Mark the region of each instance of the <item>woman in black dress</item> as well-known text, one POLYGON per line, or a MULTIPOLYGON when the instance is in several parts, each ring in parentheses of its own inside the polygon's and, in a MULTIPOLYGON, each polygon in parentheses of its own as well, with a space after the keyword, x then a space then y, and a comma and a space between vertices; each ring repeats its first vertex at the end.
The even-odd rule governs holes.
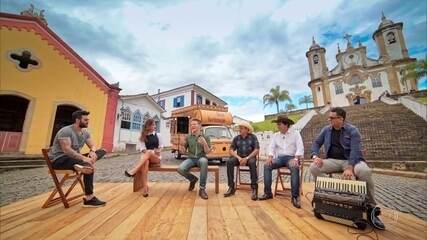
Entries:
POLYGON ((132 177, 139 171, 143 172, 142 173, 143 197, 148 197, 148 172, 150 164, 160 164, 160 160, 161 158, 160 153, 163 146, 161 140, 160 134, 156 133, 156 125, 154 119, 148 119, 144 124, 141 134, 140 138, 141 144, 141 150, 142 154, 141 155, 140 160, 136 166, 130 170, 125 170, 125 176, 132 177))

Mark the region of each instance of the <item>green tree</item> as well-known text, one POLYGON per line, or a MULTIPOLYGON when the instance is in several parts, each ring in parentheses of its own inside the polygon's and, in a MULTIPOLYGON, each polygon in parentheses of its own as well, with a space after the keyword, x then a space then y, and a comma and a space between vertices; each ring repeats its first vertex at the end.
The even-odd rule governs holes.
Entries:
POLYGON ((401 79, 401 83, 406 86, 406 89, 408 89, 407 85, 407 81, 411 79, 415 79, 418 84, 418 80, 426 76, 427 76, 427 60, 425 59, 421 59, 407 65, 404 70, 404 73, 401 79))
POLYGON ((290 103, 292 102, 288 91, 286 90, 280 90, 280 86, 276 86, 275 88, 270 89, 269 93, 263 96, 263 99, 264 107, 266 106, 275 104, 276 105, 277 113, 279 113, 279 103, 284 101, 288 101, 290 103))
POLYGON ((313 103, 313 100, 311 95, 306 95, 302 97, 299 100, 299 104, 306 104, 306 109, 308 109, 308 104, 313 103))
POLYGON ((285 106, 286 113, 287 112, 289 112, 297 108, 296 107, 293 103, 287 103, 285 106))

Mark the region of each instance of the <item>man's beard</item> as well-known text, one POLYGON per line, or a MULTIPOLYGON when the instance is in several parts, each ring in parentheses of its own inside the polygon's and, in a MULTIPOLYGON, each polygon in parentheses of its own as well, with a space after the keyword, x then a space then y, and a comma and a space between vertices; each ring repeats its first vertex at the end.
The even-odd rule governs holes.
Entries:
POLYGON ((87 128, 88 124, 82 123, 82 121, 79 125, 80 128, 87 128))

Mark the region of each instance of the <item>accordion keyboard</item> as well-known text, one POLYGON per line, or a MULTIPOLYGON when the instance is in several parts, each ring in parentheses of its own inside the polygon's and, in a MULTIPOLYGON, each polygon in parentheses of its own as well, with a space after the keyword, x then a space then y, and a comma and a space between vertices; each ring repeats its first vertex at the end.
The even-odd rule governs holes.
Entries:
POLYGON ((367 189, 366 182, 363 181, 347 180, 338 179, 334 178, 318 177, 315 184, 315 190, 329 191, 346 193, 359 194, 367 194, 367 189))

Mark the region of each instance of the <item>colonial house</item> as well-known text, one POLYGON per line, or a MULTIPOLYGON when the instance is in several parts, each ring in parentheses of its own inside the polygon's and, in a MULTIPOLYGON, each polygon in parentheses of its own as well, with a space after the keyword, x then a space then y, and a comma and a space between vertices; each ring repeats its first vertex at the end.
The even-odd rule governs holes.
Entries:
POLYGON ((150 96, 166 111, 163 114, 165 120, 161 121, 160 128, 162 139, 165 146, 170 146, 170 120, 171 112, 176 109, 180 108, 199 104, 219 106, 226 106, 227 103, 207 90, 195 84, 191 84, 176 88, 162 92, 159 89, 158 93, 150 96))
POLYGON ((41 154, 41 149, 50 146, 54 137, 59 129, 66 125, 71 124, 71 113, 79 109, 89 111, 90 115, 89 130, 97 146, 103 147, 108 151, 112 151, 114 125, 116 117, 116 105, 120 90, 117 84, 110 84, 75 51, 58 36, 47 24, 42 11, 38 12, 30 8, 19 15, 4 13, 0 13, 0 139, 0 152, 20 152, 26 154, 41 154))
POLYGON ((162 113, 166 111, 156 103, 146 92, 142 94, 130 95, 121 95, 116 109, 117 113, 116 119, 117 119, 114 129, 114 146, 113 151, 126 151, 130 152, 139 150, 141 145, 139 139, 144 124, 147 119, 154 119, 157 127, 157 132, 161 132, 160 127, 162 120, 162 113))

